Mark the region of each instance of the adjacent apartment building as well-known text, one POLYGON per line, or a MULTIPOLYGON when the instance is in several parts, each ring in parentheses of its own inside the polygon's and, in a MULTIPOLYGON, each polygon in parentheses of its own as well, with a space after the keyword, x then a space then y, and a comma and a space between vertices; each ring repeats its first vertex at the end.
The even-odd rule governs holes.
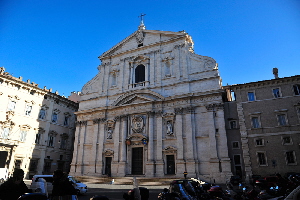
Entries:
POLYGON ((73 146, 75 130, 75 117, 74 113, 78 108, 78 104, 61 96, 57 93, 52 93, 51 89, 39 88, 37 84, 28 80, 24 82, 21 77, 17 78, 12 76, 2 67, 0 69, 0 168, 7 168, 10 174, 16 168, 22 168, 26 174, 26 178, 29 178, 35 174, 52 174, 54 170, 59 169, 69 172, 70 165, 72 158, 73 146))
POLYGON ((274 79, 235 85, 225 86, 228 102, 225 102, 225 116, 229 155, 232 165, 232 172, 245 178, 251 178, 251 175, 260 175, 265 176, 277 173, 284 175, 288 172, 300 172, 300 75, 290 77, 278 78, 276 67, 274 70, 275 77, 274 79))

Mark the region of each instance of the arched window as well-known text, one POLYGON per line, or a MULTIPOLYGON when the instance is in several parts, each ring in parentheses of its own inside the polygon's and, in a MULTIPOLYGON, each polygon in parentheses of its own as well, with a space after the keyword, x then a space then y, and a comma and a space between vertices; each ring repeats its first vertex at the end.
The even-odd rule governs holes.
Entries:
POLYGON ((135 70, 135 83, 144 82, 145 80, 145 66, 143 65, 138 65, 135 70))

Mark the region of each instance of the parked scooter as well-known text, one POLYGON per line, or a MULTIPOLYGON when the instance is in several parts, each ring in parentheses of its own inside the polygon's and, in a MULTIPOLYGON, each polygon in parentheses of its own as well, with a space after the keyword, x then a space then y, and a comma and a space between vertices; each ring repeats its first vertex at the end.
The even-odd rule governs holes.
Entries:
POLYGON ((216 185, 217 186, 212 186, 208 191, 209 194, 211 199, 218 199, 227 200, 231 200, 234 198, 232 198, 224 192, 222 188, 220 186, 216 185))

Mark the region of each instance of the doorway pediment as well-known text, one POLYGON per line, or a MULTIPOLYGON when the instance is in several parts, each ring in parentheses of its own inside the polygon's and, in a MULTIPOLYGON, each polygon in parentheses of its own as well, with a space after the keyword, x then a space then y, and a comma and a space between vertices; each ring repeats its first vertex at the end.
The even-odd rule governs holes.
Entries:
POLYGON ((119 106, 133 104, 141 103, 150 102, 161 100, 162 100, 165 98, 157 93, 150 91, 133 91, 135 92, 130 92, 120 96, 112 105, 115 106, 119 106))

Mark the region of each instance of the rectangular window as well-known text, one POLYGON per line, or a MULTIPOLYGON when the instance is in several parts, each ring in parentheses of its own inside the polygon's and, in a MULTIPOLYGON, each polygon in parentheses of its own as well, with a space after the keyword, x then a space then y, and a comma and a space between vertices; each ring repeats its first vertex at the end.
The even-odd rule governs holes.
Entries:
POLYGON ((43 109, 41 109, 39 113, 39 114, 38 118, 41 119, 45 119, 46 111, 43 109))
POLYGON ((54 142, 54 138, 51 134, 48 138, 48 145, 49 147, 53 147, 54 142))
POLYGON ((34 159, 32 159, 30 160, 29 169, 30 172, 35 172, 37 169, 38 160, 34 159))
POLYGON ((40 142, 41 134, 37 133, 36 136, 35 140, 35 144, 39 144, 40 142))
POLYGON ((295 85, 293 87, 295 96, 296 95, 300 95, 300 84, 295 85))
POLYGON ((290 136, 287 136, 282 138, 284 146, 285 145, 293 144, 292 143, 292 141, 290 136))
POLYGON ((52 122, 55 123, 57 122, 58 115, 55 113, 53 113, 52 118, 52 122))
POLYGON ((241 163, 240 155, 234 155, 234 164, 236 165, 240 165, 241 163))
POLYGON ((20 135, 20 140, 21 142, 25 142, 26 138, 27 132, 26 130, 21 130, 20 135))
POLYGON ((67 116, 65 116, 64 123, 65 126, 66 124, 66 127, 69 123, 69 117, 67 116))
POLYGON ((252 128, 260 128, 259 117, 253 117, 251 118, 252 124, 252 128))
POLYGON ((289 151, 287 152, 286 153, 286 158, 287 164, 295 164, 296 163, 295 158, 295 156, 294 151, 289 151))
POLYGON ((278 114, 277 117, 278 123, 280 126, 284 126, 287 125, 286 116, 285 114, 278 114))
POLYGON ((32 110, 32 106, 30 105, 26 105, 25 114, 26 116, 30 116, 32 110))
POLYGON ((61 140, 60 147, 62 149, 66 149, 67 140, 62 138, 61 140))
POLYGON ((255 139, 255 145, 258 146, 264 146, 264 140, 260 138, 261 139, 255 139))
POLYGON ((232 120, 229 122, 230 128, 231 129, 236 129, 237 127, 237 121, 236 120, 232 120))
POLYGON ((231 101, 236 101, 236 99, 235 92, 233 91, 231 91, 231 101))
POLYGON ((45 161, 44 168, 44 173, 42 174, 50 174, 51 166, 51 161, 45 161))
POLYGON ((3 130, 2 135, 3 139, 8 139, 10 131, 10 128, 8 127, 7 127, 3 128, 3 130))
POLYGON ((235 149, 239 149, 239 142, 238 141, 234 141, 233 143, 232 141, 232 148, 235 149))
POLYGON ((266 157, 264 152, 258 152, 257 155, 259 165, 266 165, 266 157))
POLYGON ((277 98, 281 97, 280 93, 280 89, 279 88, 275 88, 274 90, 273 88, 273 95, 276 99, 277 98))
POLYGON ((248 92, 248 101, 255 101, 255 97, 254 92, 248 92))

